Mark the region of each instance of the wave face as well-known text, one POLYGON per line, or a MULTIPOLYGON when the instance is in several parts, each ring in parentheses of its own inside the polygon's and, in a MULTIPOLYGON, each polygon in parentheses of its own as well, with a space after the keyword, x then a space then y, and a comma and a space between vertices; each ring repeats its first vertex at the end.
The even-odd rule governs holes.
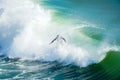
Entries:
MULTIPOLYGON (((14 0, 1 0, 0 3, 0 53, 1 55, 5 55, 11 58, 16 58, 45 61, 57 61, 66 65, 71 64, 73 64, 79 66, 84 67, 90 64, 97 63, 104 59, 104 56, 105 58, 107 52, 111 50, 115 51, 119 51, 120 39, 120 38, 117 37, 120 35, 119 30, 119 26, 114 25, 119 24, 119 20, 118 19, 115 24, 114 21, 113 21, 112 25, 107 25, 109 21, 108 22, 109 19, 113 20, 114 20, 114 17, 117 13, 117 9, 114 13, 110 13, 110 16, 112 16, 112 19, 108 16, 106 16, 107 12, 104 11, 107 9, 103 9, 100 6, 100 2, 98 7, 97 4, 93 6, 91 5, 88 6, 93 7, 97 6, 96 8, 92 9, 90 9, 91 14, 88 15, 89 11, 84 6, 87 5, 86 1, 82 4, 80 1, 81 6, 80 7, 76 0, 76 2, 72 1, 65 1, 66 4, 71 4, 69 5, 63 5, 64 3, 59 0, 50 1, 52 0, 43 1, 21 0, 22 1, 14 0), (61 41, 57 41, 52 44, 48 44, 57 36, 55 35, 59 35, 63 37, 67 40, 67 43, 61 43, 61 41), (102 13, 101 18, 96 12, 98 8, 99 10, 98 12, 102 13), (97 17, 98 22, 97 23, 95 19, 97 17), (104 21, 103 17, 107 18, 104 21), (82 12, 81 10, 85 10, 83 9, 87 10, 82 12), (95 13, 97 15, 95 15, 91 13, 95 13), (86 13, 88 14, 83 14, 86 13), (93 19, 90 18, 92 17, 93 19), (112 27, 115 26, 117 27, 112 27)), ((110 8, 110 4, 109 3, 108 8, 110 8)), ((109 9, 108 12, 110 12, 109 9)))

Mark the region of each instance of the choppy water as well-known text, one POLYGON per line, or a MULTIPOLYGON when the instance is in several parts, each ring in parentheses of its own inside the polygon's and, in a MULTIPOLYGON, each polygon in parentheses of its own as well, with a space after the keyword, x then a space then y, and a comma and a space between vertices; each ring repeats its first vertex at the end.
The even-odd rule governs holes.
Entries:
POLYGON ((19 1, 15 0, 0 0, 0 58, 0 79, 15 80, 119 80, 120 78, 119 68, 120 66, 119 62, 120 58, 120 14, 120 0, 96 0, 91 1, 87 0, 63 0, 65 1, 57 0, 23 0, 19 1), (48 44, 57 36, 55 35, 59 35, 65 38, 67 42, 66 43, 62 41, 58 40, 52 44, 48 44))
POLYGON ((109 52, 106 58, 101 62, 97 64, 95 64, 82 68, 72 65, 68 65, 66 66, 61 63, 55 62, 47 62, 33 61, 27 60, 11 59, 4 57, 6 56, 1 56, 0 59, 0 79, 15 80, 119 80, 120 78, 120 62, 119 64, 120 56, 120 52, 116 52, 112 51, 110 52, 109 52))

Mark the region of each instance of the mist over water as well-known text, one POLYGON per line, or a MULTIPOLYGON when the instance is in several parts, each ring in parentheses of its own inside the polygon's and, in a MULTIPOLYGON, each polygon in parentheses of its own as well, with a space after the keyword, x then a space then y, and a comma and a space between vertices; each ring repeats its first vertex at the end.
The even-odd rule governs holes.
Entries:
MULTIPOLYGON (((117 45, 117 41, 120 39, 116 37, 119 35, 119 29, 113 28, 112 27, 114 24, 110 27, 107 22, 106 22, 102 21, 104 16, 107 15, 104 9, 98 5, 96 8, 90 10, 91 13, 88 15, 87 8, 83 6, 88 4, 85 4, 87 3, 83 1, 83 5, 80 1, 81 6, 80 6, 76 3, 73 1, 65 1, 66 4, 71 4, 69 5, 63 5, 62 1, 57 1, 61 3, 59 5, 56 0, 51 2, 50 0, 46 1, 38 1, 26 0, 21 1, 13 0, 9 1, 5 0, 7 1, 1 1, 0 6, 0 47, 1 45, 0 53, 4 55, 6 55, 11 58, 17 58, 34 60, 51 61, 58 61, 67 64, 74 64, 83 67, 93 63, 97 63, 101 61, 105 57, 106 53, 107 52, 111 50, 119 51, 119 42, 117 45), (67 43, 63 43, 59 42, 59 41, 50 45, 49 44, 58 34, 63 37, 67 40, 67 43), (97 8, 100 8, 98 12, 103 12, 104 15, 98 16, 98 13, 94 13, 97 11, 97 8), (99 24, 94 20, 97 16, 98 18, 98 22, 100 22, 99 24), (115 32, 111 30, 116 30, 116 32, 117 36, 113 34, 115 32), (86 11, 81 11, 82 9, 86 9, 86 11), (97 14, 93 16, 92 12, 93 13, 97 14), (99 25, 103 22, 105 23, 101 25, 99 25), (68 20, 67 22, 67 18, 68 16, 68 20), (56 3, 56 5, 53 4, 56 3), (58 13, 58 18, 57 16, 58 13), (92 17, 93 19, 90 18, 92 17)), ((114 17, 115 14, 117 14, 117 9, 115 13, 109 13, 114 17)), ((92 8, 96 6, 91 4, 89 6, 93 7, 92 8)), ((109 6, 108 4, 108 8, 110 8, 109 6)))
POLYGON ((65 1, 57 0, 19 0, 21 1, 15 0, 0 0, 0 80, 4 79, 11 80, 34 80, 32 79, 39 80, 120 80, 120 62, 119 64, 120 58, 120 20, 120 1, 118 0, 63 0, 65 1), (56 40, 57 34, 59 36, 56 40))

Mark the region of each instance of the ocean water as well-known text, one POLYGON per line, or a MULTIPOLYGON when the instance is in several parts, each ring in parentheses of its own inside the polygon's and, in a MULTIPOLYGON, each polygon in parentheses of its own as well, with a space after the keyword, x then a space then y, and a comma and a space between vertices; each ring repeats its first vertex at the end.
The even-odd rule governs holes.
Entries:
POLYGON ((0 80, 119 80, 120 78, 120 36, 120 1, 118 0, 63 0, 65 1, 57 0, 19 0, 21 1, 15 0, 0 0, 0 80), (49 43, 58 35, 66 40, 66 43, 62 38, 58 39, 51 44, 49 43))

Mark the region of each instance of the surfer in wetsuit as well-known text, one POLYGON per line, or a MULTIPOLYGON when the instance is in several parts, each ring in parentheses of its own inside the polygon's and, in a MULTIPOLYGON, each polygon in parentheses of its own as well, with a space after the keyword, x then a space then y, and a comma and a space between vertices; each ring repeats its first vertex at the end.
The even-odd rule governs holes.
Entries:
POLYGON ((49 43, 51 44, 57 40, 60 41, 58 40, 63 40, 65 43, 66 41, 67 40, 59 35, 58 35, 49 43))

